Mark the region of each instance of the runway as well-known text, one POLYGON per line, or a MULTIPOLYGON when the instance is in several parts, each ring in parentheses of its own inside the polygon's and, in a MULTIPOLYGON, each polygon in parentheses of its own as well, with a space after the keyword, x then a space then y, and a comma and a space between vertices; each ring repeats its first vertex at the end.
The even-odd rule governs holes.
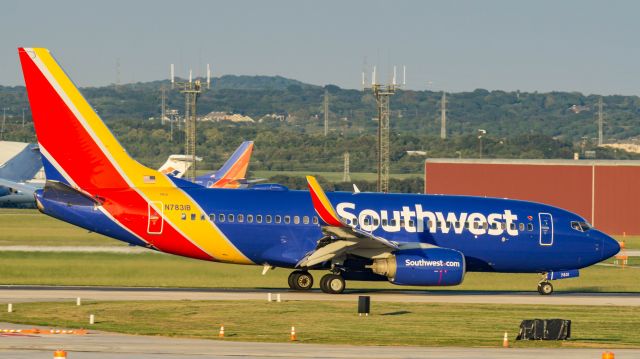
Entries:
POLYGON ((268 293, 280 294, 283 301, 298 300, 327 301, 356 301, 359 295, 370 295, 372 301, 425 303, 462 303, 487 304, 556 305, 622 306, 640 306, 640 293, 567 293, 557 292, 548 296, 542 296, 535 292, 492 292, 458 291, 368 291, 351 290, 339 295, 329 295, 316 290, 308 292, 297 292, 281 289, 227 289, 160 288, 104 287, 69 287, 47 286, 0 286, 0 303, 40 302, 47 301, 74 301, 78 297, 88 300, 101 301, 166 300, 267 300, 268 293))
MULTIPOLYGON (((238 342, 224 340, 182 339, 161 337, 125 335, 93 331, 84 336, 41 335, 25 336, 0 336, 0 358, 25 359, 52 358, 54 350, 61 349, 67 351, 69 359, 105 359, 126 358, 147 359, 158 358, 167 359, 208 358, 382 358, 428 358, 459 359, 463 358, 524 359, 548 357, 570 359, 601 358, 602 349, 499 348, 500 343, 496 344, 497 348, 457 348, 401 347, 331 345, 292 343, 272 343, 238 342)), ((636 358, 640 356, 640 349, 616 349, 615 353, 617 358, 636 358)), ((2 327, 8 326, 25 328, 29 327, 0 323, 2 327)))

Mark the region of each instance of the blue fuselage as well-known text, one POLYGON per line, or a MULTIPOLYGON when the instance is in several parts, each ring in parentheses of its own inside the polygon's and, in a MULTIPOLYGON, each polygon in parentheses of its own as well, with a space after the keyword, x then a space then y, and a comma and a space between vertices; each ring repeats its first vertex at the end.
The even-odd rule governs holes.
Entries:
MULTIPOLYGON (((378 236, 402 245, 411 244, 430 245, 458 250, 465 255, 467 271, 526 272, 544 272, 583 268, 610 257, 619 251, 618 242, 592 227, 581 231, 571 224, 586 222, 580 216, 552 206, 515 200, 460 196, 330 192, 328 196, 340 215, 351 223, 378 236)), ((235 247, 256 264, 293 268, 305 255, 314 250, 323 234, 308 191, 237 189, 208 189, 196 186, 172 190, 183 190, 199 204, 204 212, 185 211, 181 221, 213 221, 235 247)), ((39 190, 37 195, 44 208, 44 212, 55 217, 117 239, 140 245, 140 241, 120 229, 92 205, 75 204, 70 206, 47 198, 39 190)), ((131 212, 132 216, 146 222, 147 212, 131 212)))

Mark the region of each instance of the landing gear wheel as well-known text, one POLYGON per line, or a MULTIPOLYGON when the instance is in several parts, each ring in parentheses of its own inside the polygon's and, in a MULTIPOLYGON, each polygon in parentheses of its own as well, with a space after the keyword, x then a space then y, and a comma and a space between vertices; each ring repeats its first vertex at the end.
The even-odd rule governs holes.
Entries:
POLYGON ((330 294, 341 294, 345 290, 346 286, 345 280, 342 276, 335 274, 328 274, 323 276, 321 280, 321 288, 323 292, 330 294))
POLYGON ((288 282, 289 288, 294 290, 296 289, 295 284, 297 280, 297 277, 300 272, 298 271, 294 271, 293 273, 292 271, 288 277, 288 282))
POLYGON ((291 289, 296 290, 308 290, 312 288, 313 284, 313 278, 311 274, 305 271, 298 270, 291 273, 288 278, 288 284, 291 289))
POLYGON ((546 281, 545 281, 538 283, 538 292, 542 295, 548 295, 552 293, 553 291, 553 287, 551 283, 546 281))
POLYGON ((313 278, 311 274, 307 272, 302 272, 297 275, 294 284, 297 290, 309 290, 312 288, 313 284, 313 278))

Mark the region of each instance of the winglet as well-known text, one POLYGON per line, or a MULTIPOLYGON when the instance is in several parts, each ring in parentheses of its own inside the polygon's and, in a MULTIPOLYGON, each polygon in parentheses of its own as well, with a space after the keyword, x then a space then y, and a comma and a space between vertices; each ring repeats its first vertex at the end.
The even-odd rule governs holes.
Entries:
POLYGON ((340 219, 325 193, 314 176, 306 176, 314 208, 321 219, 328 225, 339 227, 344 227, 345 225, 340 219))

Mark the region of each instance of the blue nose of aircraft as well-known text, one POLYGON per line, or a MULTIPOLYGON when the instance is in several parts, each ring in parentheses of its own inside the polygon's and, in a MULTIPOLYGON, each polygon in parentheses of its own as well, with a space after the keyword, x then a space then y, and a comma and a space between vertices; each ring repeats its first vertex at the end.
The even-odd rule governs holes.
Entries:
POLYGON ((621 249, 618 241, 607 235, 605 233, 599 232, 599 236, 602 240, 601 260, 605 260, 617 254, 621 249))

